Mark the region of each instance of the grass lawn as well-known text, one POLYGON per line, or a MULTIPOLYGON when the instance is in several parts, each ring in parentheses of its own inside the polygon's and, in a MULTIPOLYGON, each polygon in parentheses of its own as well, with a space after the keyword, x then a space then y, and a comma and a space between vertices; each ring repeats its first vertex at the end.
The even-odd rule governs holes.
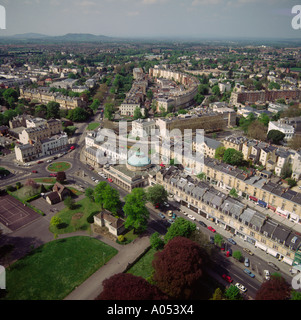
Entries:
POLYGON ((153 270, 152 263, 154 256, 154 255, 157 251, 155 249, 151 248, 148 252, 139 259, 139 261, 128 270, 127 273, 130 273, 136 276, 140 276, 144 278, 145 279, 151 276, 153 270))
POLYGON ((66 171, 71 168, 71 164, 66 162, 57 162, 55 163, 51 163, 53 164, 49 165, 47 169, 52 172, 55 172, 66 171))
POLYGON ((95 123, 97 122, 93 123, 92 123, 88 125, 87 130, 92 130, 90 131, 94 130, 100 126, 100 123, 95 123))
POLYGON ((55 184, 56 182, 56 178, 46 177, 48 178, 39 178, 33 179, 35 182, 40 183, 51 184, 55 184))
POLYGON ((105 263, 117 254, 117 250, 102 242, 96 239, 88 237, 71 237, 50 242, 34 250, 29 254, 12 265, 6 270, 6 283, 8 293, 4 299, 9 300, 61 300, 101 267, 105 261, 105 263))
POLYGON ((62 222, 59 226, 53 227, 55 226, 50 226, 50 231, 56 234, 61 234, 73 232, 80 230, 90 230, 90 224, 87 220, 87 218, 92 218, 92 216, 100 212, 100 206, 87 198, 85 198, 75 203, 77 204, 73 210, 66 208, 61 211, 55 216, 61 218, 62 222))

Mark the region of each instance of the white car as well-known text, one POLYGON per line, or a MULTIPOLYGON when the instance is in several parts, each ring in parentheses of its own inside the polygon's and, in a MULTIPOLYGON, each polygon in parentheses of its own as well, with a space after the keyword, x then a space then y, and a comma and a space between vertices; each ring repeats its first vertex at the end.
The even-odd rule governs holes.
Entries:
POLYGON ((192 220, 196 220, 197 219, 193 216, 189 214, 188 217, 188 218, 192 220))
POLYGON ((99 180, 95 180, 95 183, 99 183, 99 180))
POLYGON ((189 216, 187 215, 189 214, 183 211, 183 213, 185 216, 189 216))
POLYGON ((245 292, 247 291, 246 287, 245 287, 241 284, 240 283, 236 283, 235 285, 240 291, 245 292))
POLYGON ((266 280, 270 280, 270 274, 269 270, 264 270, 264 276, 266 280))

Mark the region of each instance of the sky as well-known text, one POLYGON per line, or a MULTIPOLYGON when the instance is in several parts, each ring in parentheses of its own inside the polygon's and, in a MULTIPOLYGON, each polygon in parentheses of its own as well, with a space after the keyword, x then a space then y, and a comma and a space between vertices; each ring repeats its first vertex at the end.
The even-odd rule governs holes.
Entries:
POLYGON ((295 31, 292 27, 292 19, 297 14, 292 14, 292 6, 301 4, 301 0, 154 0, 0 0, 0 4, 6 9, 6 30, 0 30, 0 36, 28 33, 40 33, 48 35, 63 35, 69 33, 87 33, 117 37, 155 37, 159 38, 170 37, 197 38, 301 38, 301 29, 295 31))

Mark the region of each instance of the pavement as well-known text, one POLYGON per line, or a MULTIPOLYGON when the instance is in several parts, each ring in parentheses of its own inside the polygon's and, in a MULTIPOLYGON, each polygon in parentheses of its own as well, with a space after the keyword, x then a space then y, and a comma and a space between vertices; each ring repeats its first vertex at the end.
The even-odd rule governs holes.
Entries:
POLYGON ((130 264, 134 263, 138 257, 140 257, 150 245, 149 237, 136 238, 132 243, 127 245, 123 246, 122 250, 97 271, 90 277, 68 295, 64 300, 94 300, 101 292, 103 288, 102 283, 104 280, 116 274, 124 272, 130 264))

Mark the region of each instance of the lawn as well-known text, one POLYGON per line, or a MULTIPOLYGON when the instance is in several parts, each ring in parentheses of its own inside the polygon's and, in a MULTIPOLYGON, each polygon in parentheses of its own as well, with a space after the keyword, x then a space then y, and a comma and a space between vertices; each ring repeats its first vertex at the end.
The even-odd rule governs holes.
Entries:
POLYGON ((148 252, 141 257, 127 272, 128 273, 130 273, 136 276, 140 276, 146 279, 152 275, 153 270, 152 263, 154 256, 154 255, 157 251, 155 249, 151 248, 148 252))
POLYGON ((71 237, 64 239, 56 240, 48 243, 34 250, 29 254, 12 265, 6 270, 6 274, 7 294, 4 300, 61 300, 65 297, 101 267, 105 263, 118 253, 117 250, 102 242, 96 239, 88 237, 71 237))
POLYGON ((88 125, 87 130, 92 131, 99 127, 100 125, 100 123, 92 123, 88 125))
POLYGON ((71 168, 71 164, 66 162, 57 162, 55 163, 51 163, 53 164, 49 165, 47 169, 52 172, 57 172, 66 171, 71 168))
POLYGON ((90 223, 93 222, 92 216, 100 212, 100 208, 99 204, 93 203, 89 198, 85 198, 75 203, 77 204, 73 210, 66 208, 61 211, 55 216, 60 217, 62 222, 58 227, 50 226, 50 231, 56 234, 61 234, 73 232, 80 230, 86 231, 90 230, 90 223))

